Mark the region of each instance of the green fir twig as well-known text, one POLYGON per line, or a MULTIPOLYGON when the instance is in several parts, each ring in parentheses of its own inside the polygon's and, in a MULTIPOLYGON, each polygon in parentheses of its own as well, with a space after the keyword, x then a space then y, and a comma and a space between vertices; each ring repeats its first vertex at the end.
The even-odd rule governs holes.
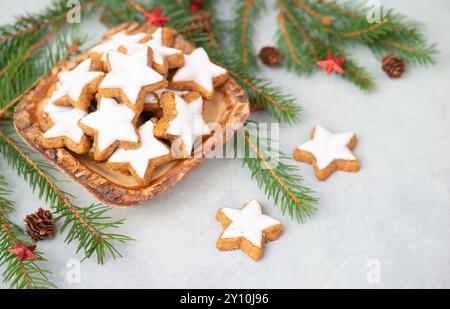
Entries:
POLYGON ((236 144, 240 146, 240 154, 244 156, 243 164, 248 167, 251 171, 252 178, 256 180, 259 186, 265 193, 268 198, 273 200, 275 204, 279 206, 283 214, 287 213, 290 217, 295 219, 300 222, 304 222, 308 219, 310 219, 316 210, 318 199, 313 196, 314 192, 310 189, 302 185, 303 179, 296 165, 292 164, 290 159, 279 150, 276 146, 276 141, 268 136, 268 130, 255 122, 248 122, 244 128, 238 132, 238 140, 243 142, 236 144))
POLYGON ((26 236, 23 230, 9 219, 9 215, 14 212, 14 204, 8 195, 12 192, 8 189, 8 185, 2 175, 0 175, 0 267, 6 267, 2 274, 4 284, 9 284, 10 288, 29 289, 57 288, 54 284, 49 281, 48 276, 52 273, 45 269, 41 268, 40 263, 46 260, 41 252, 37 251, 32 252, 37 256, 37 260, 29 260, 19 261, 16 255, 8 252, 8 250, 16 245, 18 240, 27 245, 27 243, 21 239, 26 236))
POLYGON ((233 52, 241 58, 244 68, 248 71, 257 71, 258 69, 257 59, 253 39, 255 36, 255 25, 261 14, 266 8, 265 0, 239 0, 235 2, 235 8, 233 20, 234 27, 231 30, 232 37, 231 42, 233 47, 233 52))
POLYGON ((357 85, 360 89, 370 92, 376 88, 373 77, 366 69, 350 57, 350 49, 357 44, 363 45, 371 49, 376 56, 381 58, 388 53, 393 53, 403 58, 409 63, 419 65, 434 65, 437 52, 436 45, 427 43, 422 33, 422 26, 391 10, 380 8, 379 22, 371 23, 367 19, 368 10, 362 1, 323 1, 301 0, 277 0, 277 5, 280 10, 279 29, 277 36, 277 45, 285 56, 283 63, 286 68, 299 74, 308 74, 319 69, 316 61, 325 59, 328 53, 332 52, 339 56, 344 56, 348 59, 343 65, 345 72, 341 76, 357 85))
POLYGON ((57 187, 52 179, 40 166, 38 162, 32 160, 28 154, 19 147, 13 139, 4 133, 0 131, 0 153, 10 166, 16 170, 19 176, 22 176, 30 185, 34 191, 38 191, 39 197, 44 199, 58 215, 57 221, 62 221, 63 223, 60 229, 61 233, 67 232, 66 243, 78 242, 77 252, 83 252, 85 258, 89 258, 95 255, 98 263, 102 265, 108 252, 114 259, 121 256, 119 252, 114 248, 113 242, 123 242, 133 240, 127 236, 110 232, 109 229, 115 229, 124 223, 125 219, 117 220, 111 220, 111 218, 107 213, 111 207, 100 205, 92 205, 86 208, 82 208, 73 204, 69 198, 70 195, 57 187))

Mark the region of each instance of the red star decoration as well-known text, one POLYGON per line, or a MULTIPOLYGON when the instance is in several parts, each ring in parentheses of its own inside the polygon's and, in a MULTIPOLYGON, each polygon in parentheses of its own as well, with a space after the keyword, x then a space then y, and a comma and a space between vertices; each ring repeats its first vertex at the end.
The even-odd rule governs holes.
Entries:
POLYGON ((17 255, 18 260, 21 262, 26 259, 35 260, 39 258, 32 252, 36 249, 36 246, 25 246, 21 241, 17 241, 16 246, 9 249, 8 250, 9 253, 17 255))
POLYGON ((202 0, 191 0, 190 5, 191 11, 192 13, 196 13, 196 12, 200 11, 200 10, 202 6, 202 0))
POLYGON ((171 20, 170 18, 163 15, 162 12, 161 8, 159 6, 154 9, 154 10, 146 12, 143 13, 143 14, 147 21, 147 23, 160 27, 171 20))
POLYGON ((331 51, 328 55, 326 60, 318 61, 317 60, 317 65, 325 69, 326 70, 326 74, 329 75, 334 72, 341 74, 345 73, 345 69, 341 66, 346 60, 346 58, 342 56, 343 57, 335 57, 335 56, 331 51))

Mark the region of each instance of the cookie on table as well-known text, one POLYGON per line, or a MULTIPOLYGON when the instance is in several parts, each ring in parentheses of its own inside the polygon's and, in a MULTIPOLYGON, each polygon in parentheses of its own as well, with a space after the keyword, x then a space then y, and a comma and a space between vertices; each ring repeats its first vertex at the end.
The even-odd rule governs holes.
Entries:
POLYGON ((151 49, 147 47, 136 52, 134 54, 128 55, 118 52, 109 52, 107 57, 109 70, 100 84, 98 94, 103 97, 120 98, 126 104, 136 113, 142 112, 147 93, 152 92, 167 86, 167 82, 164 76, 158 73, 150 67, 152 56, 151 49))
POLYGON ((93 71, 98 67, 93 60, 89 58, 82 62, 70 71, 64 72, 60 72, 58 75, 58 82, 52 90, 50 100, 56 105, 71 105, 80 109, 88 109, 102 79, 103 79, 105 73, 98 71, 93 71))
POLYGON ((327 179, 331 174, 337 170, 351 172, 358 172, 360 168, 359 162, 355 155, 352 152, 357 144, 357 139, 355 133, 351 132, 345 133, 333 133, 321 126, 316 126, 311 133, 311 140, 300 146, 294 150, 294 159, 300 162, 305 162, 313 165, 316 177, 322 181, 327 179))
POLYGON ((139 136, 136 129, 135 125, 137 117, 133 110, 126 105, 120 104, 115 100, 110 98, 99 97, 97 111, 86 116, 79 121, 79 127, 88 135, 94 137, 94 142, 93 147, 94 151, 93 155, 95 160, 100 161, 106 161, 114 151, 119 146, 126 149, 138 148, 140 144, 139 136))
MULTIPOLYGON (((151 48, 153 55, 153 62, 152 67, 159 73, 164 75, 167 74, 168 70, 182 67, 185 62, 184 58, 184 54, 181 50, 169 47, 164 42, 162 34, 163 28, 158 28, 153 37, 148 41, 144 43, 131 43, 122 45, 120 51, 124 51, 128 54, 132 54, 139 50, 147 47, 151 48)), ((166 38, 166 42, 172 40, 166 38)))
POLYGON ((278 221, 264 214, 261 206, 257 201, 253 200, 247 203, 240 209, 223 208, 219 209, 216 215, 216 219, 220 222, 224 230, 221 234, 217 242, 216 247, 220 250, 225 251, 241 249, 251 258, 256 261, 260 260, 263 254, 265 245, 269 241, 277 240, 281 235, 283 230, 283 225, 278 221))
POLYGON ((170 83, 170 88, 177 90, 186 90, 199 92, 202 96, 208 100, 212 100, 214 93, 214 88, 219 86, 225 82, 228 78, 227 70, 211 62, 207 53, 203 48, 198 48, 189 55, 185 55, 185 65, 176 71, 170 83))
POLYGON ((89 51, 89 55, 93 58, 102 61, 106 69, 107 60, 107 56, 108 52, 113 51, 118 51, 119 47, 125 44, 142 43, 148 41, 149 37, 146 33, 129 34, 125 31, 120 31, 122 32, 115 33, 105 38, 105 41, 99 44, 94 47, 89 51))
POLYGON ((51 101, 49 101, 43 111, 46 116, 46 122, 51 126, 43 135, 42 144, 45 148, 52 149, 62 148, 65 147, 78 154, 84 154, 88 152, 90 148, 90 141, 81 128, 78 127, 78 121, 88 114, 87 110, 80 109, 69 106, 57 106, 51 101))
POLYGON ((182 97, 170 92, 163 92, 161 99, 161 104, 163 116, 157 123, 155 129, 155 134, 157 137, 173 141, 172 148, 174 156, 181 158, 190 156, 191 155, 196 138, 201 136, 210 134, 211 132, 204 120, 202 116, 203 106, 203 99, 199 93, 193 92, 187 94, 182 97), (177 144, 174 148, 174 143, 177 144))
POLYGON ((122 171, 127 170, 140 185, 148 185, 150 182, 155 168, 172 160, 169 147, 155 137, 153 132, 154 126, 153 121, 148 121, 139 128, 139 132, 141 143, 140 147, 136 149, 131 149, 118 148, 107 161, 107 167, 114 170, 122 171))

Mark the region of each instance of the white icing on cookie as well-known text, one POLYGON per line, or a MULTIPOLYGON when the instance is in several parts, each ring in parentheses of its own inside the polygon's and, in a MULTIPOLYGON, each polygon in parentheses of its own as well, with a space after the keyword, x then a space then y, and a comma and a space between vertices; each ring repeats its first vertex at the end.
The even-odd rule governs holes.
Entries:
POLYGON ((194 81, 200 86, 205 89, 209 92, 212 92, 214 88, 213 82, 213 78, 218 77, 227 73, 225 69, 211 62, 206 51, 202 48, 197 48, 193 53, 189 55, 185 55, 185 66, 179 69, 175 74, 173 78, 173 82, 183 82, 194 81))
POLYGON ((262 213, 262 209, 258 201, 252 200, 245 205, 242 209, 223 208, 222 210, 225 215, 232 221, 222 234, 221 238, 225 239, 230 238, 244 237, 254 245, 258 247, 262 247, 262 239, 264 230, 276 225, 280 224, 280 222, 262 213))
POLYGON ((137 149, 128 150, 121 148, 117 149, 109 159, 107 163, 129 163, 133 169, 141 179, 144 179, 149 165, 150 160, 163 156, 168 155, 169 151, 165 145, 156 138, 153 133, 154 125, 151 121, 149 121, 139 128, 139 134, 141 138, 141 146, 137 149))
POLYGON ((185 146, 187 152, 191 154, 195 139, 195 138, 204 135, 210 134, 210 130, 202 117, 203 100, 201 96, 188 104, 181 96, 175 95, 175 106, 177 114, 176 118, 169 122, 169 127, 166 133, 177 136, 180 136, 182 141, 185 146))
POLYGON ((51 138, 66 137, 70 139, 75 143, 80 143, 84 134, 83 130, 78 127, 78 121, 87 115, 88 113, 86 110, 78 109, 71 106, 57 106, 51 101, 49 101, 43 111, 48 114, 51 119, 53 123, 52 127, 44 133, 44 138, 51 138))
POLYGON ((346 133, 338 133, 334 134, 328 130, 320 126, 316 126, 313 139, 298 147, 299 150, 307 151, 315 156, 317 163, 317 167, 320 169, 324 169, 330 165, 335 160, 356 160, 356 158, 352 152, 347 146, 350 141, 354 137, 354 133, 350 132, 346 133))
POLYGON ((146 95, 145 102, 147 104, 153 104, 160 100, 162 93, 166 92, 170 92, 176 94, 174 95, 182 96, 190 92, 188 91, 179 91, 168 88, 164 88, 151 92, 146 95))
POLYGON ((92 61, 91 59, 86 59, 76 67, 72 70, 68 72, 62 72, 58 74, 59 81, 56 86, 56 89, 51 96, 51 100, 55 101, 65 96, 69 96, 73 101, 79 101, 82 92, 84 87, 100 76, 104 74, 103 72, 91 72, 90 69, 92 61))
POLYGON ((163 81, 164 77, 148 66, 148 49, 142 49, 130 55, 126 55, 118 52, 109 52, 108 55, 109 62, 111 66, 111 70, 104 78, 100 85, 100 89, 111 88, 121 88, 132 104, 136 104, 140 92, 143 87, 152 85, 163 81))
POLYGON ((160 26, 152 35, 152 40, 153 40, 157 41, 160 45, 164 45, 163 40, 162 33, 162 29, 160 26))
POLYGON ((123 45, 133 43, 137 43, 145 38, 147 34, 141 33, 132 35, 128 35, 123 32, 119 32, 111 37, 109 40, 94 47, 90 51, 95 53, 102 54, 102 60, 106 60, 106 56, 109 51, 117 51, 120 46, 123 45))
POLYGON ((98 135, 98 150, 101 152, 105 151, 110 146, 117 141, 137 143, 139 139, 134 126, 132 122, 135 117, 135 113, 130 108, 125 105, 117 103, 114 99, 106 98, 101 98, 100 105, 100 109, 92 113, 81 119, 80 123, 97 131, 98 135))
POLYGON ((152 49, 153 53, 153 60, 156 64, 160 65, 164 65, 164 61, 165 57, 166 57, 178 54, 182 54, 184 53, 180 50, 163 46, 158 40, 153 39, 143 44, 136 43, 132 44, 126 44, 123 46, 127 49, 127 54, 132 54, 148 46, 152 49))

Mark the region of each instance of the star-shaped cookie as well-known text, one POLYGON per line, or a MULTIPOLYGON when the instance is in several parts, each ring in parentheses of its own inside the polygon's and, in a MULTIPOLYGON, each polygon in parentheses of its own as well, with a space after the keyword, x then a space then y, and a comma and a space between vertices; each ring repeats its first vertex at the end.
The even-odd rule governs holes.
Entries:
POLYGON ((72 105, 77 108, 82 109, 88 109, 93 98, 104 75, 104 72, 94 71, 90 71, 92 66, 92 59, 86 59, 72 70, 67 72, 62 72, 58 74, 58 82, 51 96, 51 101, 58 105, 72 105))
POLYGON ((213 99, 214 87, 217 87, 223 83, 228 79, 227 71, 223 68, 211 62, 207 53, 203 48, 198 48, 189 55, 185 55, 185 65, 176 72, 171 81, 170 87, 177 90, 184 90, 197 91, 204 97, 209 100, 213 99))
POLYGON ((327 179, 334 171, 338 170, 350 172, 355 172, 359 171, 359 164, 358 160, 352 151, 356 147, 357 141, 355 134, 351 132, 345 133, 338 133, 334 134, 328 130, 320 126, 316 126, 311 133, 311 140, 300 146, 294 150, 294 156, 295 160, 312 164, 317 178, 322 181, 327 179))
POLYGON ((142 111, 146 94, 167 86, 167 82, 162 75, 158 73, 148 65, 151 58, 151 50, 147 47, 146 49, 142 49, 130 55, 123 54, 119 52, 109 52, 107 58, 111 70, 103 79, 99 87, 99 95, 106 97, 119 97, 133 110, 138 114, 142 111))
POLYGON ((144 49, 142 48, 150 47, 153 53, 153 67, 158 73, 166 75, 168 69, 181 68, 184 64, 184 53, 180 50, 173 48, 167 47, 162 45, 158 39, 152 39, 145 43, 140 43, 126 44, 123 46, 127 53, 128 54, 132 54, 139 50, 144 49))
POLYGON ((195 140, 197 138, 211 133, 202 116, 203 106, 203 98, 197 93, 190 93, 182 97, 170 92, 164 92, 161 98, 161 104, 163 111, 163 116, 158 122, 155 131, 155 135, 161 138, 175 140, 182 143, 181 145, 173 145, 174 155, 178 157, 188 157, 192 152, 195 140))
POLYGON ((251 258, 256 261, 262 258, 265 243, 278 239, 283 231, 283 227, 280 222, 268 216, 263 214, 262 208, 257 201, 253 200, 247 203, 240 209, 223 208, 219 209, 216 215, 216 219, 221 223, 224 229, 219 238, 216 245, 218 249, 225 251, 232 250, 241 249, 251 258))
POLYGON ((117 51, 120 46, 126 44, 136 43, 145 41, 149 37, 143 33, 133 34, 129 35, 124 32, 120 32, 113 35, 106 41, 94 47, 89 52, 101 55, 101 59, 106 62, 107 58, 107 53, 111 51, 117 51))
POLYGON ((139 137, 135 128, 136 114, 126 105, 117 103, 117 101, 113 99, 101 97, 98 103, 97 110, 83 118, 79 121, 79 125, 87 135, 94 137, 94 160, 103 161, 107 159, 118 146, 129 149, 133 149, 139 147, 139 137))
POLYGON ((107 166, 112 169, 122 171, 126 168, 138 182, 143 185, 149 184, 154 170, 157 167, 171 160, 170 149, 163 143, 156 138, 153 133, 154 125, 152 121, 148 121, 138 129, 141 140, 141 146, 136 149, 129 150, 121 148, 117 149, 108 160, 107 166))
POLYGON ((82 129, 78 127, 78 121, 87 115, 88 111, 68 106, 57 106, 51 101, 49 101, 43 110, 46 115, 48 115, 50 127, 43 135, 42 145, 47 148, 61 148, 66 147, 72 151, 79 154, 84 154, 88 152, 90 147, 89 138, 84 133, 82 129))

